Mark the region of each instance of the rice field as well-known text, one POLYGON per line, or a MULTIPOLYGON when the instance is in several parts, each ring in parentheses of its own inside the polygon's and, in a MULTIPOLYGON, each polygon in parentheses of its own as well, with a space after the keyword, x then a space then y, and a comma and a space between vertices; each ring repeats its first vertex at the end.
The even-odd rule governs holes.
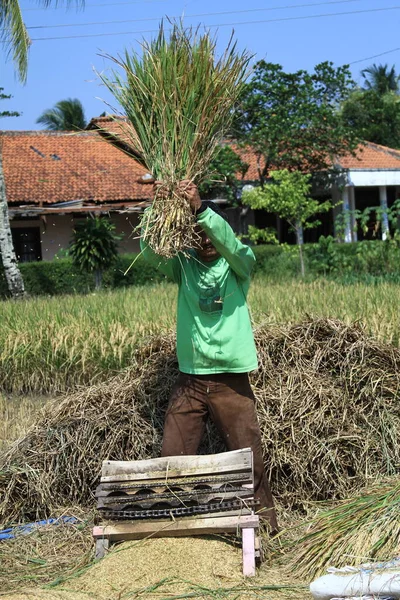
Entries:
MULTIPOLYGON (((172 284, 162 283, 154 286, 135 287, 109 292, 102 292, 85 296, 68 296, 48 298, 34 298, 20 302, 5 301, 1 303, 2 318, 0 324, 0 389, 7 393, 22 393, 52 394, 103 380, 132 364, 134 352, 138 344, 152 334, 166 332, 175 326, 176 287, 172 284)), ((252 283, 249 300, 254 323, 296 323, 307 315, 339 318, 347 322, 358 320, 366 327, 368 333, 384 341, 399 345, 400 317, 400 286, 387 283, 370 286, 363 284, 343 285, 329 281, 321 281, 310 283, 295 282, 272 284, 259 278, 252 283)))

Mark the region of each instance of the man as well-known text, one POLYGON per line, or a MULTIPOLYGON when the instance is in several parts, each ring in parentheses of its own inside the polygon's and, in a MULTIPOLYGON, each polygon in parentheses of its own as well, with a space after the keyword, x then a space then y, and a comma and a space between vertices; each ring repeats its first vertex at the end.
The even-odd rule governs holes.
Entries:
POLYGON ((196 216, 200 245, 196 250, 189 250, 187 255, 179 255, 171 259, 162 258, 154 252, 141 240, 144 258, 179 285, 177 320, 177 351, 180 374, 174 387, 166 415, 161 456, 196 455, 209 415, 220 432, 229 451, 251 446, 253 452, 254 464, 255 496, 260 502, 260 516, 268 523, 272 535, 279 531, 272 497, 264 469, 260 432, 255 409, 255 400, 247 374, 258 366, 255 346, 246 299, 250 282, 250 274, 255 262, 253 251, 238 240, 223 214, 213 202, 201 202, 197 186, 184 180, 180 186, 196 216))

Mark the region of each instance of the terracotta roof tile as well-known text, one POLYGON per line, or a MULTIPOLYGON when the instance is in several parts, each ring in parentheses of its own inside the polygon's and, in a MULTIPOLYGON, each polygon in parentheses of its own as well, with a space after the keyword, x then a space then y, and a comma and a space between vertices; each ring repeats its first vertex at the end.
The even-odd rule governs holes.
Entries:
POLYGON ((108 142, 97 131, 88 131, 76 133, 43 131, 25 132, 2 132, 0 139, 2 150, 7 199, 9 203, 41 203, 48 204, 80 199, 91 202, 138 201, 152 198, 153 185, 139 181, 148 172, 139 163, 108 142))
POLYGON ((400 169, 400 151, 376 144, 368 142, 364 145, 360 145, 354 157, 350 155, 344 157, 338 160, 338 162, 343 168, 353 170, 370 170, 383 169, 385 170, 400 169))
POLYGON ((115 140, 121 142, 134 149, 132 136, 133 128, 126 117, 115 115, 109 115, 111 116, 98 117, 92 118, 86 128, 88 130, 97 130, 105 136, 111 135, 115 140))

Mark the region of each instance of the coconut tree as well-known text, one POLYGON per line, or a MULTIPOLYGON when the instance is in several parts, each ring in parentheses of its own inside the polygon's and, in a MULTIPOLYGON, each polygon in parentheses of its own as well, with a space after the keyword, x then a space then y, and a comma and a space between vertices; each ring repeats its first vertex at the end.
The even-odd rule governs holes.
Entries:
POLYGON ((40 124, 45 125, 46 129, 54 131, 71 130, 81 130, 85 128, 87 124, 82 103, 77 99, 67 98, 69 99, 58 101, 53 108, 45 110, 35 122, 40 124))
MULTIPOLYGON (((0 252, 9 291, 14 298, 23 297, 25 293, 23 280, 19 269, 14 249, 9 219, 4 176, 2 165, 2 140, 0 136, 0 252)), ((4 117, 19 116, 19 113, 14 111, 1 111, 0 118, 4 117)), ((0 100, 10 99, 10 96, 3 93, 3 88, 0 88, 0 100)))
POLYGON ((383 95, 389 92, 399 92, 399 82, 400 76, 396 74, 395 68, 393 65, 390 70, 388 65, 379 65, 373 64, 373 65, 361 71, 361 73, 365 81, 365 88, 369 90, 373 90, 380 95, 383 95))

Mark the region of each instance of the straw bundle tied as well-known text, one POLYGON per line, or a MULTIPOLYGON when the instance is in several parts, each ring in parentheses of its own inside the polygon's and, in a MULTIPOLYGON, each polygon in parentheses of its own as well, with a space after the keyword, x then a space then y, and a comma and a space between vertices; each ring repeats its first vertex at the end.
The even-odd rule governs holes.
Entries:
POLYGON ((184 29, 183 24, 174 24, 167 39, 162 23, 156 40, 142 43, 142 56, 126 51, 124 58, 108 57, 124 71, 125 80, 115 71, 112 80, 102 75, 103 81, 121 105, 130 123, 125 131, 133 146, 140 154, 143 163, 162 184, 156 191, 152 208, 147 215, 144 230, 144 238, 154 250, 162 256, 170 257, 195 245, 194 232, 195 221, 184 193, 178 187, 179 181, 186 180, 198 183, 206 176, 211 159, 232 121, 233 111, 246 77, 250 57, 246 52, 238 53, 232 38, 221 58, 216 58, 216 38, 210 37, 209 33, 200 34, 198 30, 184 29))
MULTIPOLYGON (((274 494, 284 506, 299 508, 310 502, 325 500, 341 500, 370 483, 372 478, 395 474, 400 463, 400 445, 397 440, 400 429, 400 350, 367 337, 359 325, 348 325, 336 320, 317 319, 294 326, 260 326, 255 333, 260 367, 252 376, 268 474, 274 494)), ((138 350, 132 367, 106 383, 81 390, 48 405, 34 426, 0 458, 0 521, 50 516, 54 506, 73 504, 93 506, 93 493, 104 459, 127 460, 156 457, 160 451, 164 414, 172 387, 178 373, 175 352, 175 340, 173 335, 155 339, 138 350)), ((208 453, 223 451, 224 447, 214 429, 210 427, 201 451, 208 453)))
POLYGON ((314 519, 305 535, 299 539, 294 553, 296 569, 309 578, 322 574, 328 566, 342 567, 346 565, 356 565, 370 561, 385 561, 399 555, 400 541, 400 484, 397 477, 388 481, 373 485, 363 491, 362 495, 356 496, 345 501, 333 508, 321 513, 314 519))

